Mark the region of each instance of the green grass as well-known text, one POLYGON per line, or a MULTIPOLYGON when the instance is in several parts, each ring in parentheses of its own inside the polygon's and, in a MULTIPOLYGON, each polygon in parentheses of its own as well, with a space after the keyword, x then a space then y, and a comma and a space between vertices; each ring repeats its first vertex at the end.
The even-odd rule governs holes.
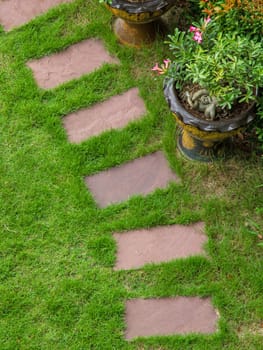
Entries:
POLYGON ((237 151, 234 157, 226 162, 207 165, 187 163, 175 153, 175 126, 162 93, 162 82, 151 74, 150 68, 167 54, 167 49, 160 39, 150 48, 144 48, 138 51, 119 46, 110 30, 111 16, 97 1, 76 0, 73 4, 61 5, 27 24, 8 33, 0 32, 0 190, 0 257, 0 348, 4 350, 54 349, 59 350, 106 349, 250 350, 262 348, 263 292, 263 273, 262 248, 257 234, 250 234, 254 227, 262 228, 263 186, 262 159, 258 156, 237 151), (196 335, 143 338, 130 342, 124 340, 124 307, 126 298, 175 296, 178 295, 211 296, 214 305, 220 312, 219 332, 209 336, 196 335), (209 241, 206 248, 209 259, 197 257, 156 265, 149 265, 134 271, 112 271, 117 250, 111 233, 166 224, 187 224, 204 220, 209 241), (83 177, 117 165, 159 149, 163 150, 172 168, 182 177, 182 183, 155 192, 145 197, 137 196, 124 203, 99 209, 84 184, 83 177), (138 87, 147 107, 148 112, 142 120, 132 123, 123 130, 106 132, 79 145, 69 145, 61 120, 64 115, 125 91, 134 86, 138 87), (40 90, 25 63, 30 59, 53 53, 89 37, 101 38, 110 52, 120 59, 121 66, 106 65, 95 72, 48 91, 40 90))

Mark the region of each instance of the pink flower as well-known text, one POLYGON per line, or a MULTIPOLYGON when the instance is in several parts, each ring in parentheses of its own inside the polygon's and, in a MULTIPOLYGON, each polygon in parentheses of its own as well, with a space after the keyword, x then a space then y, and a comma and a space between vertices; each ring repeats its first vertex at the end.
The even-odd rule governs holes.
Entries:
POLYGON ((202 42, 202 33, 200 31, 196 31, 194 35, 193 40, 197 41, 199 44, 202 42))
POLYGON ((164 64, 161 64, 161 66, 160 68, 157 62, 154 67, 153 66, 152 71, 156 71, 159 75, 164 74, 165 74, 168 68, 171 61, 169 60, 171 59, 167 59, 163 60, 164 64))
POLYGON ((164 74, 162 73, 163 71, 159 66, 157 62, 154 67, 153 66, 152 71, 157 71, 159 75, 160 74, 164 74))
POLYGON ((171 60, 170 59, 166 59, 162 62, 164 62, 164 65, 165 69, 168 69, 169 65, 171 62, 171 60))
POLYGON ((210 19, 212 18, 208 17, 204 19, 205 24, 207 24, 212 20, 210 19))
POLYGON ((190 32, 195 32, 199 30, 197 27, 191 25, 189 29, 190 32))

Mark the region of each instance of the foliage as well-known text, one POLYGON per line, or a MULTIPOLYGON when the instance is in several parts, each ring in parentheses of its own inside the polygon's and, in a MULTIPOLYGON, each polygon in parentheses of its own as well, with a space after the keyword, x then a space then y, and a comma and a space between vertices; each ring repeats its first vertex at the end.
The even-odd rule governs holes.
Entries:
POLYGON ((256 99, 255 94, 255 88, 257 89, 263 85, 263 52, 261 44, 245 36, 242 36, 235 32, 222 33, 215 22, 206 19, 201 21, 200 25, 195 26, 191 26, 188 32, 181 31, 176 28, 173 35, 169 35, 169 46, 174 55, 174 59, 166 73, 169 77, 173 77, 176 83, 176 87, 180 89, 185 85, 196 83, 207 90, 211 96, 216 97, 218 104, 222 107, 231 109, 235 102, 248 102, 256 99))
POLYGON ((260 41, 263 33, 263 4, 262 0, 208 0, 201 0, 200 3, 204 13, 209 16, 216 19, 221 31, 235 31, 237 30, 240 34, 244 34, 260 41))
MULTIPOLYGON (((238 32, 239 34, 257 41, 262 45, 263 25, 263 4, 262 0, 201 0, 200 3, 204 13, 212 18, 217 24, 218 28, 222 33, 226 33, 230 31, 238 32)), ((263 149, 263 102, 261 100, 258 106, 258 117, 256 123, 257 132, 259 141, 262 145, 263 149)), ((261 77, 262 81, 263 77, 261 77)))
POLYGON ((110 4, 112 3, 112 0, 99 0, 99 3, 103 3, 110 4))
POLYGON ((256 126, 256 131, 258 138, 258 140, 261 146, 262 152, 263 150, 263 96, 260 96, 258 103, 257 114, 258 116, 256 126))

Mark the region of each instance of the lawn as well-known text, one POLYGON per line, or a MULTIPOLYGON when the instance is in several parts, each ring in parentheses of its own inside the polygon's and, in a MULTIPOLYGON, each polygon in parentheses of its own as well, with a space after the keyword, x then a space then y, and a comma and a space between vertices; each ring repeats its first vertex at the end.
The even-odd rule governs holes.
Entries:
POLYGON ((111 14, 97 1, 77 0, 70 4, 61 5, 27 24, 8 33, 0 32, 0 218, 0 280, 0 350, 45 349, 63 350, 106 349, 241 350, 261 350, 263 340, 263 248, 260 244, 263 224, 263 177, 262 156, 237 142, 236 152, 231 159, 210 164, 191 163, 182 159, 175 151, 176 126, 162 94, 162 80, 155 77, 151 71, 152 66, 166 57, 168 49, 160 38, 153 46, 137 50, 119 46, 111 30, 111 14), (124 340, 125 323, 124 318, 125 300, 133 298, 179 296, 211 296, 213 304, 220 314, 219 331, 210 336, 198 335, 141 338, 131 342, 124 340), (205 222, 209 242, 206 246, 207 257, 191 257, 129 271, 112 271, 117 253, 112 233, 170 224, 190 224, 201 220, 205 222), (181 184, 170 184, 166 190, 158 190, 146 197, 136 196, 125 202, 102 209, 98 208, 83 180, 84 176, 93 174, 148 154, 161 149, 169 161, 171 167, 182 179, 181 184), (108 131, 77 145, 69 143, 61 119, 69 113, 105 100, 132 87, 138 87, 148 111, 144 118, 129 124, 125 129, 108 131), (102 68, 50 90, 43 90, 38 87, 26 62, 59 51, 86 38, 100 38, 111 54, 119 58, 121 65, 105 64, 102 68))

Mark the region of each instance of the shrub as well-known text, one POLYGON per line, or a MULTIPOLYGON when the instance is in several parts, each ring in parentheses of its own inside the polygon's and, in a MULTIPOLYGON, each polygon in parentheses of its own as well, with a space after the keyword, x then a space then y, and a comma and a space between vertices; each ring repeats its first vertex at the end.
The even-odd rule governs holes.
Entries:
POLYGON ((240 35, 244 34, 261 42, 263 31, 263 0, 214 0, 216 1, 208 0, 201 0, 200 3, 204 13, 209 16, 215 19, 223 32, 238 31, 240 35))

